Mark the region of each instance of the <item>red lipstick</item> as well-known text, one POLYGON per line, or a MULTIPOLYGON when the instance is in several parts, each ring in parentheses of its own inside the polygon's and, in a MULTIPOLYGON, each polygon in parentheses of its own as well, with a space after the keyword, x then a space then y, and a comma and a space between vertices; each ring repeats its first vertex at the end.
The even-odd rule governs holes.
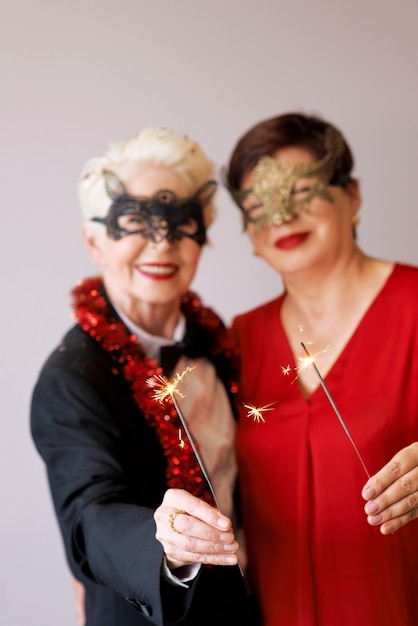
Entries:
POLYGON ((276 248, 284 250, 288 250, 292 249, 296 247, 305 241, 308 236, 308 233, 297 233, 290 235, 277 239, 275 243, 276 248))

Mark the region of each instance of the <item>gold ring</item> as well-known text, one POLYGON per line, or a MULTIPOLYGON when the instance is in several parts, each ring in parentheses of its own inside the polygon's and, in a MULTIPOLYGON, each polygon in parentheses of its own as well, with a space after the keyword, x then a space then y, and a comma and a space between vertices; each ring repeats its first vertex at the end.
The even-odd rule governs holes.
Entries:
POLYGON ((183 510, 175 509, 174 509, 172 513, 169 516, 168 520, 170 528, 175 532, 181 534, 180 531, 177 530, 174 525, 175 520, 178 515, 183 514, 187 515, 187 512, 183 510))

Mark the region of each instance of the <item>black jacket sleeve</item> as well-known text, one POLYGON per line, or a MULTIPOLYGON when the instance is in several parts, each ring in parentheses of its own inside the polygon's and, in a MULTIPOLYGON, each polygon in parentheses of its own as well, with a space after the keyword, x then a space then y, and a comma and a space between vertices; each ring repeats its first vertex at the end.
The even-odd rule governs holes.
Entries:
MULTIPOLYGON (((51 491, 71 570, 76 577, 82 580, 88 579, 113 590, 150 615, 151 623, 163 624, 162 590, 160 586, 163 549, 156 539, 153 512, 160 503, 167 487, 165 481, 165 461, 155 434, 133 401, 127 384, 106 354, 76 327, 66 338, 63 344, 45 364, 33 393, 31 415, 31 428, 34 441, 46 464, 51 491)), ((185 591, 179 590, 178 597, 183 603, 185 591)))

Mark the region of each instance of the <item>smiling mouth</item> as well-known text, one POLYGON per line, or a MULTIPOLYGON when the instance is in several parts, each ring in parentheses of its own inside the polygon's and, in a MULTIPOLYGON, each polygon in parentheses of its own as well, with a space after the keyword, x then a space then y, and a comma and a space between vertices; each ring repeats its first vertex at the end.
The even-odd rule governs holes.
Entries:
POLYGON ((144 275, 149 276, 155 278, 161 278, 161 279, 173 276, 177 271, 177 266, 171 264, 167 265, 163 264, 141 264, 136 267, 144 275))
POLYGON ((305 241, 308 236, 308 233, 297 233, 278 239, 275 243, 275 247, 281 249, 291 249, 299 245, 305 241))

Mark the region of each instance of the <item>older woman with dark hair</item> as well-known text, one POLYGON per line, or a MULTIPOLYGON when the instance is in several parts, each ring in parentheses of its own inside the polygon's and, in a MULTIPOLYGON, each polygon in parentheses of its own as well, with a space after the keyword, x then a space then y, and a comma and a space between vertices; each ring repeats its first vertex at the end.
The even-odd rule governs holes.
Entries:
POLYGON ((233 151, 227 173, 227 184, 242 213, 243 223, 256 253, 281 276, 285 289, 279 297, 236 318, 232 328, 243 357, 240 383, 241 415, 237 432, 237 454, 249 572, 261 605, 264 626, 412 626, 418 623, 418 527, 409 521, 416 519, 418 507, 418 268, 370 257, 359 248, 355 236, 361 202, 359 182, 352 176, 353 158, 342 133, 326 120, 297 113, 290 113, 261 122, 244 134, 233 151))
POLYGON ((80 179, 80 199, 84 214, 83 236, 88 252, 102 273, 79 283, 72 292, 75 324, 43 366, 33 394, 31 420, 33 439, 47 466, 50 487, 71 571, 85 588, 85 626, 190 625, 234 624, 253 623, 241 571, 236 563, 238 546, 231 523, 236 466, 233 448, 235 422, 229 398, 234 381, 230 349, 221 320, 189 290, 214 216, 213 195, 217 184, 213 180, 213 165, 197 144, 184 135, 164 128, 147 128, 128 140, 112 144, 103 156, 88 161, 80 179), (157 395, 159 385, 176 380, 178 408, 157 395))

